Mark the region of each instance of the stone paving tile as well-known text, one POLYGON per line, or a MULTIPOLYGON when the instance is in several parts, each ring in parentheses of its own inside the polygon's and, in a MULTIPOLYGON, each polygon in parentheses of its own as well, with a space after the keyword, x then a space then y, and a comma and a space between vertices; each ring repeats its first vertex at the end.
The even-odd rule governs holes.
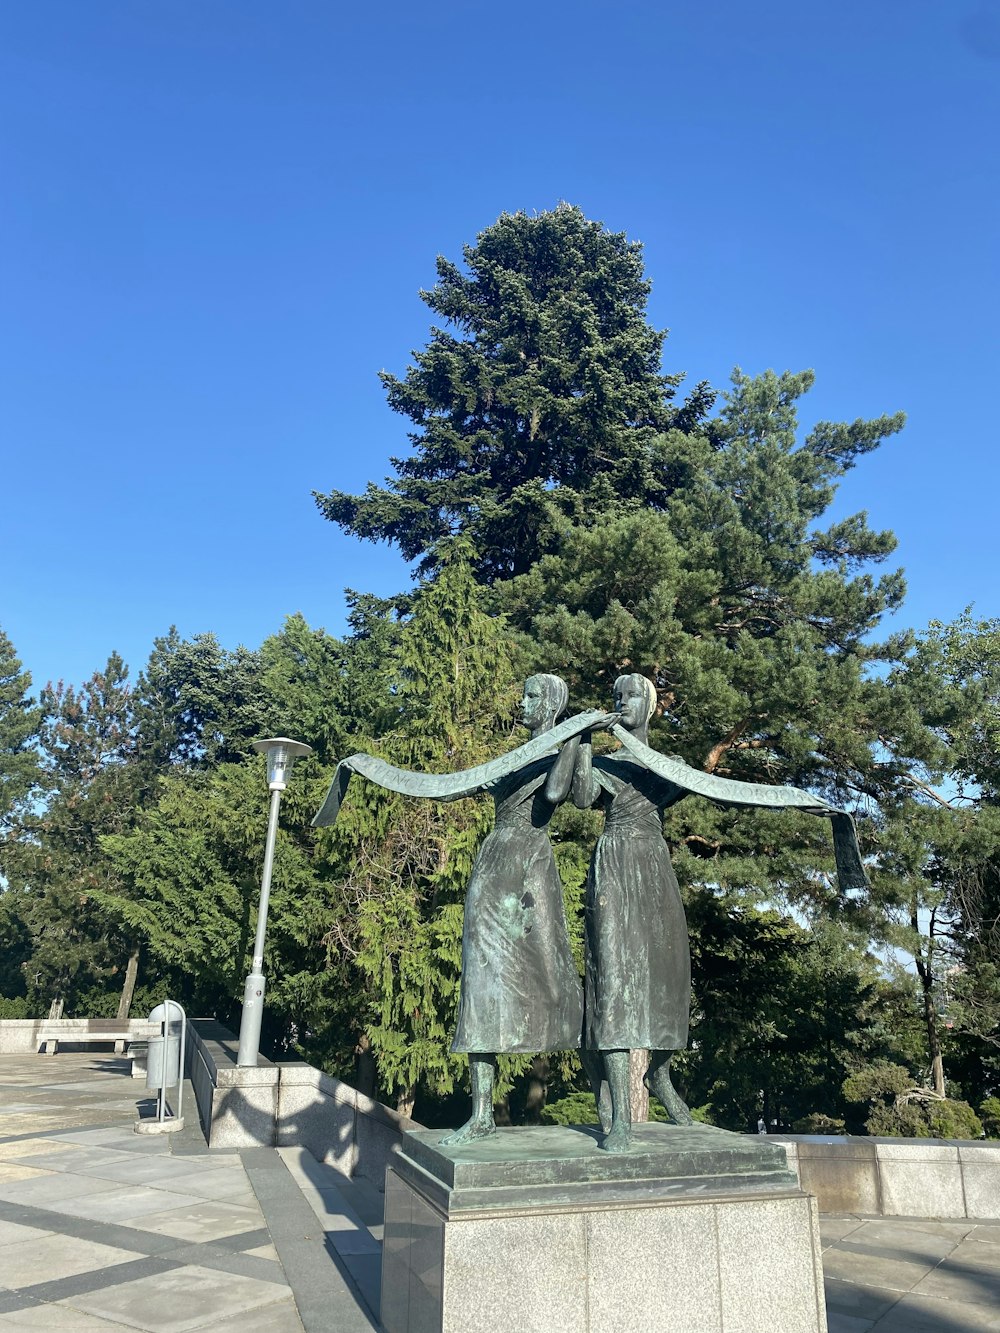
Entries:
POLYGON ((58 1115, 48 1115, 34 1112, 28 1115, 12 1116, 2 1125, 3 1137, 8 1137, 18 1135, 36 1135, 39 1131, 49 1128, 58 1128, 65 1124, 65 1119, 58 1115))
MULTIPOLYGON (((0 1202, 0 1216, 7 1223, 37 1230, 41 1234, 56 1234, 97 1241, 144 1255, 156 1254, 172 1247, 172 1239, 116 1224, 75 1217, 48 1209, 29 1205, 0 1202)), ((259 1243, 254 1239, 258 1233, 249 1233, 247 1244, 259 1243)))
POLYGON ((26 1240, 37 1240, 51 1233, 47 1230, 0 1219, 0 1247, 10 1244, 14 1244, 26 1240))
POLYGON ((284 1270, 291 1283, 302 1323, 310 1333, 319 1333, 334 1330, 338 1333, 369 1333, 379 1327, 357 1285, 317 1224, 316 1216, 281 1157, 271 1149, 243 1150, 242 1158, 269 1227, 284 1270))
POLYGON ((964 1238, 957 1235, 945 1235, 890 1219, 876 1219, 862 1223, 859 1229, 849 1234, 834 1244, 836 1248, 848 1249, 863 1247, 874 1252, 897 1253, 909 1260, 935 1262, 941 1259, 957 1245, 963 1243, 964 1238))
POLYGON ((381 1254, 381 1248, 366 1225, 354 1211, 347 1200, 350 1182, 346 1181, 331 1167, 316 1160, 305 1148, 279 1148, 278 1153, 313 1210, 329 1241, 340 1256, 381 1254))
MULTIPOLYGON (((101 1158, 90 1154, 90 1160, 81 1159, 78 1165, 73 1163, 75 1155, 57 1159, 68 1164, 63 1168, 77 1173, 130 1185, 158 1184, 175 1189, 177 1180, 183 1177, 190 1178, 192 1174, 185 1164, 179 1163, 168 1155, 135 1154, 124 1152, 109 1152, 101 1149, 101 1158)), ((176 1188, 176 1192, 187 1193, 183 1188, 176 1188)), ((214 1173, 206 1172, 206 1176, 214 1173)))
POLYGON ((1000 1312, 994 1307, 965 1305, 946 1300, 935 1300, 911 1294, 902 1298, 885 1317, 872 1326, 872 1333, 1000 1333, 1000 1312))
POLYGON ((1000 1309, 1000 1272, 950 1266, 948 1260, 944 1261, 911 1289, 917 1295, 942 1298, 973 1305, 987 1305, 1000 1309))
POLYGON ((41 1168, 32 1167, 18 1163, 6 1162, 0 1163, 0 1186, 22 1180, 41 1177, 50 1173, 41 1168))
POLYGON ((255 1199, 243 1172, 221 1171, 211 1170, 192 1172, 185 1166, 184 1171, 172 1180, 172 1187, 195 1196, 246 1206, 254 1206, 255 1199))
POLYGON ((250 1255, 269 1260, 278 1261, 277 1252, 272 1243, 267 1243, 244 1252, 250 1255))
POLYGON ((108 1269, 118 1264, 134 1260, 134 1253, 95 1242, 62 1235, 50 1235, 40 1239, 32 1238, 16 1243, 5 1244, 0 1252, 0 1272, 4 1286, 13 1289, 35 1286, 42 1280, 54 1281, 99 1269, 108 1269))
POLYGON ((846 1252, 833 1247, 823 1253, 823 1266, 826 1277, 831 1280, 842 1279, 886 1292, 908 1292, 931 1272, 934 1263, 910 1263, 876 1254, 857 1252, 846 1252))
POLYGON ((137 1229, 191 1241, 210 1241, 262 1227, 263 1219, 259 1209, 204 1199, 193 1199, 184 1205, 122 1220, 137 1229))
POLYGON ((46 1333, 122 1333, 123 1324, 87 1315, 77 1310, 46 1304, 27 1308, 12 1313, 0 1315, 0 1330, 9 1333, 19 1330, 23 1333, 36 1333, 41 1329, 46 1333))
POLYGON ((8 1289, 0 1288, 0 1314, 6 1314, 17 1311, 27 1307, 36 1305, 39 1303, 31 1297, 19 1292, 15 1292, 8 1289))
MULTIPOLYGON (((169 1138, 137 1136, 131 1132, 137 1106, 149 1103, 142 1083, 125 1078, 129 1062, 118 1057, 66 1052, 47 1063, 37 1057, 4 1057, 0 1064, 0 1094, 7 1112, 0 1120, 0 1283, 7 1253, 27 1264, 29 1285, 0 1291, 0 1333, 17 1328, 85 1333, 128 1328, 156 1333, 217 1329, 222 1333, 301 1333, 302 1327, 339 1333, 376 1326, 364 1306, 378 1303, 381 1196, 291 1153, 284 1167, 274 1151, 209 1153, 194 1125, 169 1138), (62 1271, 39 1274, 38 1254, 62 1254, 62 1271), (212 1292, 245 1293, 234 1309, 206 1299, 212 1292), (116 1256, 117 1264, 74 1271, 88 1253, 93 1260, 116 1256), (301 1316, 289 1292, 286 1269, 296 1280, 301 1316)), ((821 1219, 831 1333, 1000 1333, 1000 1220, 874 1219, 845 1215, 821 1219)))
POLYGON ((842 1239, 865 1224, 859 1217, 842 1217, 830 1215, 820 1216, 820 1226, 821 1240, 824 1247, 842 1239))
MULTIPOLYGON (((122 1163, 129 1164, 135 1161, 130 1155, 106 1148, 78 1147, 70 1147, 65 1150, 56 1150, 49 1153, 38 1153, 25 1158, 23 1164, 48 1170, 80 1174, 96 1174, 94 1169, 122 1163)), ((7 1159, 14 1162, 19 1159, 7 1159)))
POLYGON ((913 1230, 954 1238, 955 1242, 977 1228, 977 1222, 970 1220, 955 1220, 896 1218, 865 1219, 866 1228, 870 1226, 901 1225, 913 1230))
POLYGON ((294 1301, 290 1296, 258 1311, 243 1313, 221 1320, 214 1320, 209 1324, 199 1326, 199 1328, 211 1329, 215 1333, 302 1333, 303 1326, 299 1318, 294 1301))
POLYGON ((245 1277, 286 1285, 283 1269, 277 1257, 273 1260, 253 1256, 244 1251, 240 1251, 211 1242, 178 1243, 172 1248, 163 1252, 160 1257, 177 1266, 194 1265, 215 1270, 240 1278, 245 1277))
POLYGON ((58 1210, 73 1216, 99 1221, 104 1221, 134 1225, 144 1216, 190 1205, 197 1202, 193 1197, 148 1186, 123 1187, 116 1182, 91 1180, 91 1183, 102 1187, 99 1193, 77 1195, 58 1204, 58 1210))
POLYGON ((69 1275, 63 1278, 52 1278, 39 1281, 10 1294, 23 1296, 30 1303, 67 1301, 101 1289, 111 1283, 122 1285, 141 1279, 164 1274, 183 1265, 152 1256, 139 1256, 131 1255, 128 1260, 107 1269, 100 1268, 69 1275))
POLYGON ((381 1248, 376 1251, 351 1254, 341 1254, 341 1258, 352 1279, 361 1292, 370 1309, 378 1312, 381 1302, 381 1248))
POLYGON ((76 1176, 59 1173, 49 1173, 36 1178, 0 1184, 0 1199, 12 1202, 20 1202, 41 1205, 59 1205, 59 1211, 70 1211, 70 1205, 76 1196, 96 1196, 108 1192, 117 1193, 115 1183, 84 1176, 76 1176))
POLYGON ((245 1278, 236 1283, 221 1283, 217 1271, 195 1266, 186 1266, 164 1273, 68 1298, 59 1304, 152 1333, 185 1333, 201 1327, 216 1327, 221 1319, 260 1311, 287 1299, 287 1286, 245 1278))
POLYGON ((825 1282, 827 1310, 874 1322, 887 1312, 900 1298, 900 1294, 848 1281, 828 1277, 825 1282))
POLYGON ((51 1138, 25 1138, 9 1141, 0 1142, 0 1162, 8 1159, 23 1160, 35 1154, 51 1154, 57 1151, 64 1150, 65 1145, 60 1144, 51 1138))
POLYGON ((828 1311, 827 1315, 828 1321, 828 1333, 867 1333, 875 1327, 870 1319, 863 1319, 828 1311))
POLYGON ((976 1241, 977 1223, 939 1223, 929 1219, 859 1219, 860 1226, 825 1247, 823 1257, 830 1333, 942 1333, 979 1333, 980 1329, 1000 1332, 1000 1246, 994 1238, 996 1229, 985 1223, 984 1240, 976 1241), (911 1282, 914 1271, 923 1272, 918 1281, 911 1282))
POLYGON ((169 1152, 169 1148, 162 1142, 152 1142, 144 1140, 130 1129, 106 1126, 89 1130, 67 1130, 52 1136, 53 1140, 59 1143, 90 1146, 120 1147, 123 1142, 128 1142, 130 1136, 134 1142, 148 1143, 150 1150, 163 1154, 169 1152))
POLYGON ((968 1236, 948 1254, 949 1266, 960 1266, 968 1265, 974 1268, 986 1268, 1000 1274, 1000 1243, 993 1241, 980 1241, 968 1236))

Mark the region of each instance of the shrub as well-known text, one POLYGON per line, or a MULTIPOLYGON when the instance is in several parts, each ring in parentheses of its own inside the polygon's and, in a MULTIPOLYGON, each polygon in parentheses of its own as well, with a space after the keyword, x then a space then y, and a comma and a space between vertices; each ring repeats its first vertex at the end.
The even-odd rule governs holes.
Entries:
MULTIPOLYGON (((589 1092, 575 1092, 544 1107, 539 1115, 543 1124, 572 1125, 598 1124, 599 1120, 594 1095, 589 1092)), ((649 1099, 649 1121, 663 1123, 667 1121, 667 1115, 655 1097, 649 1099)), ((711 1107, 707 1106, 692 1109, 692 1117, 696 1123, 712 1124, 711 1107)))
POLYGON ((800 1134, 831 1135, 846 1135, 846 1124, 843 1119, 835 1118, 819 1112, 814 1112, 793 1122, 792 1127, 793 1132, 800 1134))
POLYGON ((870 1113, 864 1125, 872 1136, 974 1139, 982 1136, 983 1126, 970 1105, 958 1099, 940 1098, 928 1089, 916 1086, 907 1070, 899 1065, 882 1062, 862 1070, 848 1078, 843 1085, 845 1097, 852 1102, 870 1102, 870 1113))
POLYGON ((925 1108, 930 1128, 930 1137, 953 1139, 975 1139, 983 1137, 983 1124, 969 1103, 965 1101, 946 1099, 945 1101, 928 1103, 925 1108))
POLYGON ((985 1099, 979 1109, 979 1117, 988 1138, 1000 1138, 1000 1098, 994 1096, 985 1099))
POLYGON ((567 1126, 599 1123, 595 1098, 591 1092, 576 1092, 543 1107, 540 1114, 541 1123, 567 1126))

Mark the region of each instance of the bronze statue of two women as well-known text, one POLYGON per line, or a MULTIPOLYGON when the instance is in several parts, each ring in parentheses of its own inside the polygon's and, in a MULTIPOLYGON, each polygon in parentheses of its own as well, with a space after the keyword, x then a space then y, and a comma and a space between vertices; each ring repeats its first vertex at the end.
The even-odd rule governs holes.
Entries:
POLYGON ((596 1094, 606 1079, 612 1118, 601 1146, 608 1151, 625 1152, 630 1144, 629 1052, 636 1048, 651 1051, 647 1082, 674 1123, 690 1123, 690 1113, 669 1079, 670 1057, 687 1045, 690 998, 690 958, 685 914, 662 828, 663 811, 692 792, 721 804, 797 808, 832 818, 839 876, 844 889, 864 880, 851 818, 819 798, 795 788, 743 783, 712 777, 648 747, 648 726, 657 702, 653 684, 637 673, 621 676, 614 686, 614 713, 587 712, 558 724, 569 696, 560 677, 542 674, 529 677, 520 709, 532 739, 500 759, 453 775, 414 774, 364 754, 342 760, 315 825, 333 823, 353 772, 408 795, 444 800, 488 792, 496 804, 496 824, 481 846, 472 871, 465 908, 459 1007, 452 1051, 469 1054, 473 1107, 471 1119, 441 1143, 460 1143, 494 1134, 493 1089, 497 1053, 579 1049, 596 1094), (546 828, 556 807, 570 796, 581 809, 600 804, 606 822, 593 854, 585 894, 585 976, 583 989, 571 955, 561 885, 546 828), (623 745, 616 754, 592 757, 591 731, 608 726, 623 745))

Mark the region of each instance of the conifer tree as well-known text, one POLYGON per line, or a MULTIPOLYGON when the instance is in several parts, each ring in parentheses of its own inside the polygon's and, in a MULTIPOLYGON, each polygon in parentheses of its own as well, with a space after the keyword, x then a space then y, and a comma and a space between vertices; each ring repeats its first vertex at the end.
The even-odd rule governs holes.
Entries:
MULTIPOLYGON (((329 942, 335 956, 349 956, 364 979, 369 1011, 366 1034, 377 1064, 380 1086, 410 1112, 419 1085, 439 1095, 449 1092, 464 1063, 447 1053, 457 1002, 464 896, 478 845, 492 824, 493 809, 484 798, 445 803, 409 799, 354 779, 336 826, 321 835, 321 850, 340 879, 341 906, 329 942)), ((502 622, 485 615, 470 566, 468 544, 458 541, 434 552, 439 574, 420 588, 401 632, 396 665, 399 683, 394 724, 381 738, 358 744, 397 765, 429 772, 457 771, 485 761, 511 743, 514 690, 510 654, 502 622)))
POLYGON ((559 515, 578 515, 613 496, 659 506, 677 482, 658 435, 671 426, 691 427, 713 401, 705 385, 699 385, 682 407, 671 403, 682 376, 662 374, 660 362, 665 334, 646 323, 645 310, 650 283, 644 278, 640 245, 585 218, 580 210, 565 204, 536 216, 505 214, 464 250, 465 269, 439 256, 436 285, 421 298, 451 329, 436 328, 403 377, 381 374, 391 408, 413 421, 411 456, 392 460, 397 476, 357 497, 338 491, 315 496, 324 516, 362 538, 390 541, 425 574, 434 569, 436 543, 457 530, 472 538, 477 576, 486 582, 522 573, 555 542, 559 515))
POLYGON ((269 695, 263 680, 264 667, 260 654, 240 646, 231 652, 222 647, 213 633, 199 634, 185 641, 173 626, 166 635, 156 639, 147 664, 137 679, 133 702, 135 737, 133 760, 141 766, 148 782, 174 766, 209 767, 243 757, 248 751, 251 740, 267 733, 269 695))
MULTIPOLYGON (((0 852, 18 814, 41 784, 42 775, 36 745, 41 727, 42 711, 30 694, 31 676, 22 667, 9 637, 0 629, 0 852)), ((0 858, 0 875, 3 871, 3 862, 0 858)))
POLYGON ((5 866, 11 898, 8 910, 17 918, 30 940, 30 956, 23 962, 27 989, 40 1005, 58 997, 71 1003, 87 986, 110 978, 118 968, 124 946, 95 899, 94 891, 104 885, 110 869, 100 850, 101 835, 129 827, 136 815, 136 793, 128 760, 132 749, 131 693, 126 664, 113 652, 103 670, 97 672, 79 689, 60 684, 42 690, 41 750, 46 767, 47 804, 23 818, 17 845, 10 847, 5 866))
POLYGON ((895 782, 881 796, 878 821, 878 857, 873 875, 874 892, 869 926, 873 933, 914 958, 925 1039, 925 1064, 915 1072, 929 1081, 938 1096, 945 1096, 950 1060, 964 1060, 971 1089, 982 1095, 1000 1073, 1000 923, 1000 621, 974 620, 968 612, 950 625, 934 621, 887 680, 887 706, 880 718, 882 736, 895 782))
MULTIPOLYGON (((855 808, 892 779, 879 765, 878 720, 886 686, 870 674, 871 663, 900 661, 907 636, 871 637, 903 597, 902 577, 894 571, 875 578, 867 567, 882 562, 895 546, 892 534, 872 532, 860 514, 824 530, 818 523, 844 471, 903 423, 899 416, 845 425, 821 424, 799 442, 795 403, 812 383, 812 374, 747 377, 738 372, 712 438, 675 433, 667 439, 687 477, 661 511, 627 503, 563 528, 559 549, 504 587, 497 601, 524 633, 532 664, 566 674, 581 706, 604 703, 620 670, 641 670, 658 684, 662 712, 654 744, 707 771, 744 780, 811 786, 855 808)), ((692 800, 673 812, 666 827, 681 847, 677 870, 693 884, 703 877, 764 895, 783 883, 792 897, 831 903, 832 883, 814 872, 831 866, 828 832, 808 817, 762 812, 732 814, 692 800)))
POLYGON ((31 817, 33 802, 41 797, 44 777, 37 750, 43 711, 30 695, 31 677, 22 667, 10 638, 0 629, 0 997, 22 997, 26 988, 22 966, 30 955, 30 936, 16 910, 16 896, 8 890, 13 869, 11 860, 25 837, 24 820, 31 817))
POLYGON ((181 997, 228 1021, 238 1021, 238 1000, 249 964, 264 847, 268 798, 264 758, 249 749, 249 741, 265 733, 308 736, 321 753, 299 764, 282 803, 265 951, 268 997, 263 1038, 266 1049, 279 1053, 304 1040, 306 1052, 337 1073, 346 1073, 344 1032, 354 1019, 342 970, 329 966, 322 940, 332 925, 329 885, 313 855, 315 837, 308 824, 322 796, 322 749, 347 742, 338 704, 346 646, 294 616, 256 652, 226 653, 209 634, 184 642, 174 632, 156 642, 149 666, 140 678, 136 748, 144 774, 152 773, 153 784, 131 829, 101 837, 101 851, 115 872, 95 895, 103 909, 142 948, 144 983, 168 974, 181 997))

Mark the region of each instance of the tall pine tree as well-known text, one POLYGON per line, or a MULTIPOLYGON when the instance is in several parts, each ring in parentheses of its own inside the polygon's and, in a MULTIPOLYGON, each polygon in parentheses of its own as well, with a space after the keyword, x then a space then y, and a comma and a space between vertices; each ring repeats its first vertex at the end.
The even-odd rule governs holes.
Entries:
POLYGON ((430 310, 451 328, 433 328, 430 341, 402 378, 382 373, 391 408, 413 421, 411 456, 392 460, 397 476, 359 496, 336 491, 315 497, 324 516, 362 538, 390 541, 425 574, 436 568, 435 544, 457 530, 473 540, 477 576, 487 582, 525 572, 555 542, 560 515, 578 516, 612 496, 641 498, 645 504, 662 503, 677 482, 660 439, 661 431, 693 425, 711 405, 712 395, 700 384, 682 407, 671 403, 682 376, 662 374, 660 363, 665 333, 651 328, 644 315, 650 284, 644 277, 640 245, 585 218, 580 210, 565 204, 537 216, 504 215, 464 250, 465 269, 439 257, 435 287, 420 294, 430 310))

